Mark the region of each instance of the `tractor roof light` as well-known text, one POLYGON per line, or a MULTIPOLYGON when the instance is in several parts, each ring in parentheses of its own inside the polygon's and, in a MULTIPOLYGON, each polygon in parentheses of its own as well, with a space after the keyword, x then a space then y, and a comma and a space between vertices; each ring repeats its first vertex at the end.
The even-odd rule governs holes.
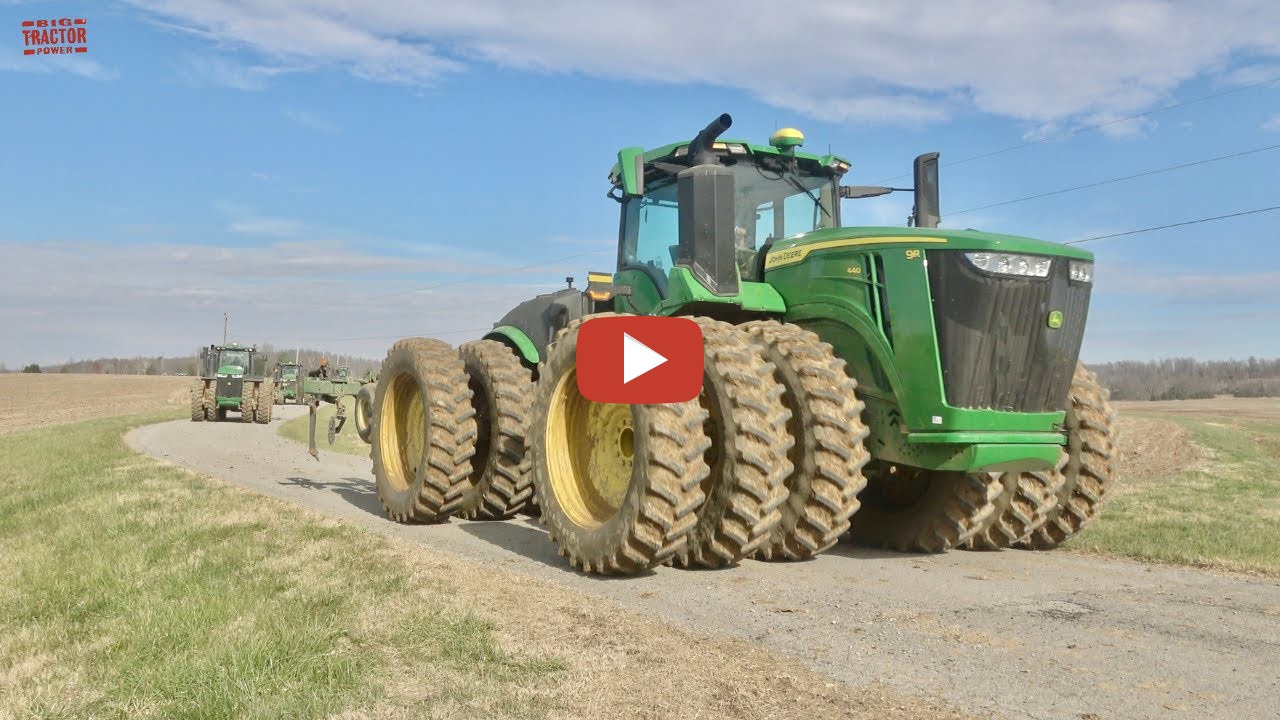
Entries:
POLYGON ((982 271, 995 274, 1012 276, 1044 278, 1048 276, 1051 267, 1052 259, 1046 256, 1028 255, 993 252, 965 252, 965 256, 974 267, 982 271))

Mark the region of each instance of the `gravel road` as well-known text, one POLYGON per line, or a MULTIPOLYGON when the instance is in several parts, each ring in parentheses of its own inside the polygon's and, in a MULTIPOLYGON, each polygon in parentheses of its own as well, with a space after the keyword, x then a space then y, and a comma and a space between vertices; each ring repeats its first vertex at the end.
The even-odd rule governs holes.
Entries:
MULTIPOLYGON (((270 428, 236 423, 171 422, 137 429, 126 440, 140 452, 442 552, 574 588, 590 598, 651 614, 681 626, 740 637, 795 659, 835 679, 860 686, 879 681, 907 693, 940 697, 978 715, 1038 718, 1276 718, 1280 713, 1280 585, 1271 581, 1053 552, 950 553, 933 557, 887 553, 842 544, 812 562, 789 564, 747 563, 721 571, 683 571, 664 567, 643 577, 601 580, 569 569, 538 525, 526 518, 505 522, 454 521, 436 526, 400 526, 385 519, 375 496, 368 459, 323 452, 317 463, 298 445, 276 435, 279 419, 270 428)), ((304 409, 277 407, 277 417, 295 417, 304 409)))

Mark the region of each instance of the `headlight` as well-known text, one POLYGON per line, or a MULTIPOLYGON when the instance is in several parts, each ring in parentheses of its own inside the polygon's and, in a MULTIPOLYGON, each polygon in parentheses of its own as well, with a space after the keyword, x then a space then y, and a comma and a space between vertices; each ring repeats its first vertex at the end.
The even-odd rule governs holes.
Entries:
POLYGON ((1029 277, 1047 277, 1050 271, 1051 257, 1002 253, 981 252, 971 253, 966 252, 965 256, 977 268, 984 271, 998 274, 1029 277))
POLYGON ((1092 277, 1092 262, 1072 260, 1069 264, 1069 274, 1071 280, 1084 283, 1091 283, 1092 277))

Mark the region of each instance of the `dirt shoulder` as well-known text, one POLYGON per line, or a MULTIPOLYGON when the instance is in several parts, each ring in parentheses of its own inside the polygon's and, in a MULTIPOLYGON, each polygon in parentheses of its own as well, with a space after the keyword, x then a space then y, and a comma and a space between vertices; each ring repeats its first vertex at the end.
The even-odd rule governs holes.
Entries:
POLYGON ((0 375, 0 434, 103 417, 142 414, 188 406, 191 378, 175 376, 146 376, 12 373, 0 375))

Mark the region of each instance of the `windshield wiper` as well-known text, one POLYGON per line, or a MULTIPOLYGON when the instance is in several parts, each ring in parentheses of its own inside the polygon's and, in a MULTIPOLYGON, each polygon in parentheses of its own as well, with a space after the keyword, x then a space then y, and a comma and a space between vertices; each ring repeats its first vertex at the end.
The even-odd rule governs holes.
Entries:
POLYGON ((816 206, 829 218, 832 217, 830 213, 816 196, 800 182, 793 172, 788 171, 783 175, 787 181, 802 192, 813 201, 816 206))

